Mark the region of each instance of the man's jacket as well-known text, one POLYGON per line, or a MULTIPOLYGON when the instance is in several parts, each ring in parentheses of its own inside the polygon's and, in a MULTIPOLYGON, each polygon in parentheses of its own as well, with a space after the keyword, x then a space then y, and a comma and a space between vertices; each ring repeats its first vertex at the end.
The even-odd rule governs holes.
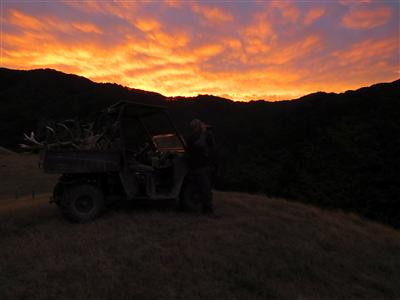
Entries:
POLYGON ((188 159, 189 167, 193 169, 201 168, 209 166, 215 142, 214 141, 213 133, 207 130, 207 131, 199 133, 194 133, 187 139, 188 155, 188 159))

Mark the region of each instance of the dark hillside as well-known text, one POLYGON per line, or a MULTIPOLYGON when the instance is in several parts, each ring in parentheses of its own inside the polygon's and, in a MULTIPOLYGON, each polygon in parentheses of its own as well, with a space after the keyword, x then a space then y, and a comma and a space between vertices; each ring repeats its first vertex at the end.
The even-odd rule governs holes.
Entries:
POLYGON ((267 193, 331 207, 338 207, 360 212, 365 215, 399 225, 400 207, 400 178, 396 175, 400 167, 400 80, 392 83, 375 85, 371 87, 339 94, 316 93, 293 101, 273 103, 265 102, 241 103, 232 103, 225 101, 212 101, 211 97, 198 97, 184 108, 179 104, 181 111, 195 111, 212 124, 215 124, 223 146, 221 168, 223 172, 218 178, 218 183, 224 188, 267 193))
POLYGON ((398 226, 400 218, 400 178, 397 173, 400 168, 400 80, 390 83, 384 83, 340 94, 315 93, 293 101, 273 102, 255 101, 247 103, 240 103, 207 95, 190 98, 179 97, 167 98, 159 94, 126 88, 115 84, 99 84, 78 76, 65 74, 52 70, 19 71, 0 69, 0 118, 1 122, 0 137, 3 146, 14 147, 21 139, 22 133, 40 127, 46 120, 79 116, 86 119, 108 105, 122 99, 147 103, 167 105, 182 132, 187 133, 189 120, 198 117, 213 125, 219 142, 219 167, 216 178, 216 188, 252 192, 261 192, 273 196, 280 196, 330 207, 346 209, 398 226))

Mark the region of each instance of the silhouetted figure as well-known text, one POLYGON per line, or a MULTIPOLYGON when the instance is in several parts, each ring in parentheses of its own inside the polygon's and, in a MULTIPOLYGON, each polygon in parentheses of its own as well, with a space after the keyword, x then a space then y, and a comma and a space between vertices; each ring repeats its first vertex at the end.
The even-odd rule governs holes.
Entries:
POLYGON ((211 155, 215 144, 213 135, 208 125, 197 119, 193 119, 190 125, 192 129, 192 133, 187 140, 188 152, 188 161, 192 176, 193 183, 197 186, 200 193, 201 194, 203 213, 208 214, 214 214, 213 197, 210 176, 210 171, 211 155))

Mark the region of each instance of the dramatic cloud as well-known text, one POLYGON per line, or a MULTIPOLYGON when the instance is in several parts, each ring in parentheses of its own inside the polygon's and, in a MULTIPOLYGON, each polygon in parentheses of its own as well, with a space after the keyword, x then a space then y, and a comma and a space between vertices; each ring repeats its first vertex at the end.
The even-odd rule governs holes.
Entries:
POLYGON ((342 20, 343 25, 348 28, 357 29, 370 29, 376 27, 381 26, 387 23, 391 16, 391 9, 386 6, 382 6, 377 8, 361 7, 355 7, 349 11, 349 13, 344 16, 342 20))
POLYGON ((308 11, 304 19, 304 23, 307 25, 309 25, 311 24, 319 18, 324 15, 325 11, 325 9, 321 7, 317 8, 313 8, 308 11))
POLYGON ((320 90, 338 92, 382 81, 390 81, 399 78, 399 14, 396 3, 388 1, 358 1, 342 0, 336 3, 283 1, 235 2, 170 1, 79 1, 73 0, 53 1, 4 1, 1 19, 2 32, 1 55, 1 66, 18 69, 51 68, 66 72, 78 74, 100 82, 114 82, 136 88, 160 92, 168 96, 182 95, 215 94, 238 100, 264 99, 271 100, 289 99, 320 90))
POLYGON ((194 5, 193 3, 192 9, 194 12, 199 14, 206 18, 209 21, 214 22, 212 21, 219 22, 223 22, 232 21, 233 19, 232 15, 216 7, 212 7, 195 3, 194 5))

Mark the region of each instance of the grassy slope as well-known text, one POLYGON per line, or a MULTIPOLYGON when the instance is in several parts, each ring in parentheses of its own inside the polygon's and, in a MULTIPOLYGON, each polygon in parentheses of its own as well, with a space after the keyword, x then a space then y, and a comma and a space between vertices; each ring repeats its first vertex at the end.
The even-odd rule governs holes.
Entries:
POLYGON ((63 219, 56 208, 47 203, 48 195, 44 195, 33 200, 29 197, 2 201, 0 207, 0 299, 21 298, 70 298, 191 299, 252 299, 275 298, 283 299, 390 298, 400 298, 400 235, 399 231, 346 214, 329 212, 309 206, 261 196, 215 192, 216 204, 224 210, 223 219, 214 219, 162 210, 146 209, 122 209, 110 212, 93 223, 81 225, 71 224, 63 219))

